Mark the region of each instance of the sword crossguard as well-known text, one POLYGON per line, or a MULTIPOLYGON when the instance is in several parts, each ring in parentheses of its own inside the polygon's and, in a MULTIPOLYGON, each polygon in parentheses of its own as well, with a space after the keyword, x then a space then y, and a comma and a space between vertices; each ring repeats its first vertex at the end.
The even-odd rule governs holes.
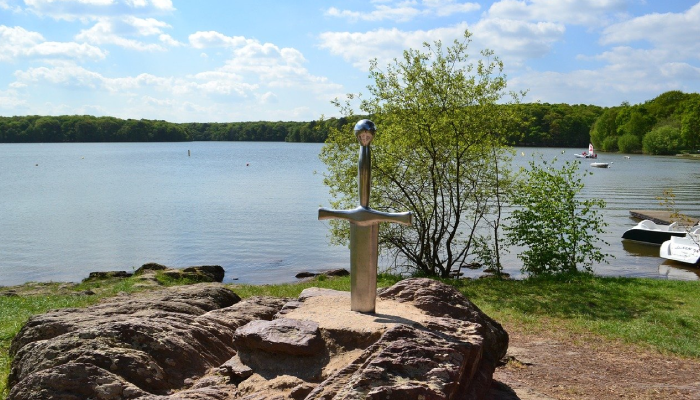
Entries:
POLYGON ((368 207, 360 206, 351 210, 338 210, 323 208, 318 208, 318 220, 335 219, 341 219, 346 220, 359 226, 368 226, 382 222, 398 223, 404 225, 412 225, 412 212, 392 213, 383 212, 374 210, 368 207))

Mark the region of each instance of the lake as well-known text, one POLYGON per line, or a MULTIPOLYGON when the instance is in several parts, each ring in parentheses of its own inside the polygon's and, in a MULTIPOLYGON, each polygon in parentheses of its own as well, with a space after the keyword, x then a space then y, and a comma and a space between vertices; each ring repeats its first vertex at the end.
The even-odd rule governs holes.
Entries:
MULTIPOLYGON (((180 143, 100 143, 0 144, 0 285, 13 285, 31 281, 80 281, 93 271, 122 270, 130 271, 149 261, 173 267, 219 264, 227 271, 225 281, 257 284, 291 282, 297 272, 349 267, 349 249, 328 244, 328 222, 317 220, 317 207, 329 205, 330 196, 321 179, 325 166, 317 159, 322 144, 242 142, 184 142, 180 143)), ((668 188, 674 189, 678 209, 693 216, 700 216, 700 162, 681 158, 633 155, 628 159, 616 154, 601 154, 597 161, 613 162, 612 169, 591 169, 587 160, 580 165, 594 174, 585 178, 584 196, 601 197, 609 203, 603 214, 610 225, 604 239, 610 244, 602 249, 615 256, 608 264, 594 266, 599 275, 687 279, 699 279, 698 269, 668 263, 658 257, 658 247, 622 244, 619 236, 636 222, 629 217, 630 209, 660 209, 657 199, 668 188)), ((540 152, 547 161, 556 155, 569 161, 579 149, 518 148, 514 164, 525 165, 533 152, 540 152)), ((521 277, 516 254, 505 255, 504 269, 514 277, 521 277)), ((467 271, 469 276, 477 276, 479 271, 467 271)))

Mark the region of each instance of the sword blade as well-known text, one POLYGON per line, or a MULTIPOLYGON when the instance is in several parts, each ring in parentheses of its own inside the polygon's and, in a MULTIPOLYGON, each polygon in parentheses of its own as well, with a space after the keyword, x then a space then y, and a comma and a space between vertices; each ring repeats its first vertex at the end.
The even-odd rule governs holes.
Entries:
POLYGON ((360 312, 371 313, 375 313, 376 296, 377 284, 376 280, 377 274, 378 250, 378 224, 366 225, 358 225, 351 222, 350 227, 351 300, 351 310, 360 312))

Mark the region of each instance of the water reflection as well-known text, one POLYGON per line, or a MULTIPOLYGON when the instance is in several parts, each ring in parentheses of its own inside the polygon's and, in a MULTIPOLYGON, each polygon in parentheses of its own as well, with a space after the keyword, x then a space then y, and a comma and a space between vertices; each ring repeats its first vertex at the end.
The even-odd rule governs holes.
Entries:
POLYGON ((624 250, 628 256, 658 257, 659 257, 659 250, 660 246, 641 242, 626 240, 622 240, 621 242, 624 250))
POLYGON ((670 260, 665 260, 659 267, 659 275, 668 279, 675 280, 700 280, 700 269, 696 266, 690 266, 686 264, 680 263, 670 260))

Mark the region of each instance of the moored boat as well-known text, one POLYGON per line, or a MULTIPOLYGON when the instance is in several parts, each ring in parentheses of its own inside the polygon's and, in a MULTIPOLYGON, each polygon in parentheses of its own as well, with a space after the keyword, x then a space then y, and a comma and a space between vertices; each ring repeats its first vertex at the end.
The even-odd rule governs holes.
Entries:
POLYGON ((598 168, 610 168, 611 164, 612 166, 612 162, 610 163, 598 162, 594 162, 590 164, 591 167, 598 168))
POLYGON ((686 235, 687 231, 685 227, 675 222, 669 225, 657 224, 650 220, 643 220, 633 227, 624 232, 621 239, 659 245, 675 236, 681 237, 686 235))
POLYGON ((692 231, 683 236, 674 236, 661 244, 659 255, 660 257, 671 260, 689 264, 698 264, 700 261, 700 227, 697 227, 692 231))

